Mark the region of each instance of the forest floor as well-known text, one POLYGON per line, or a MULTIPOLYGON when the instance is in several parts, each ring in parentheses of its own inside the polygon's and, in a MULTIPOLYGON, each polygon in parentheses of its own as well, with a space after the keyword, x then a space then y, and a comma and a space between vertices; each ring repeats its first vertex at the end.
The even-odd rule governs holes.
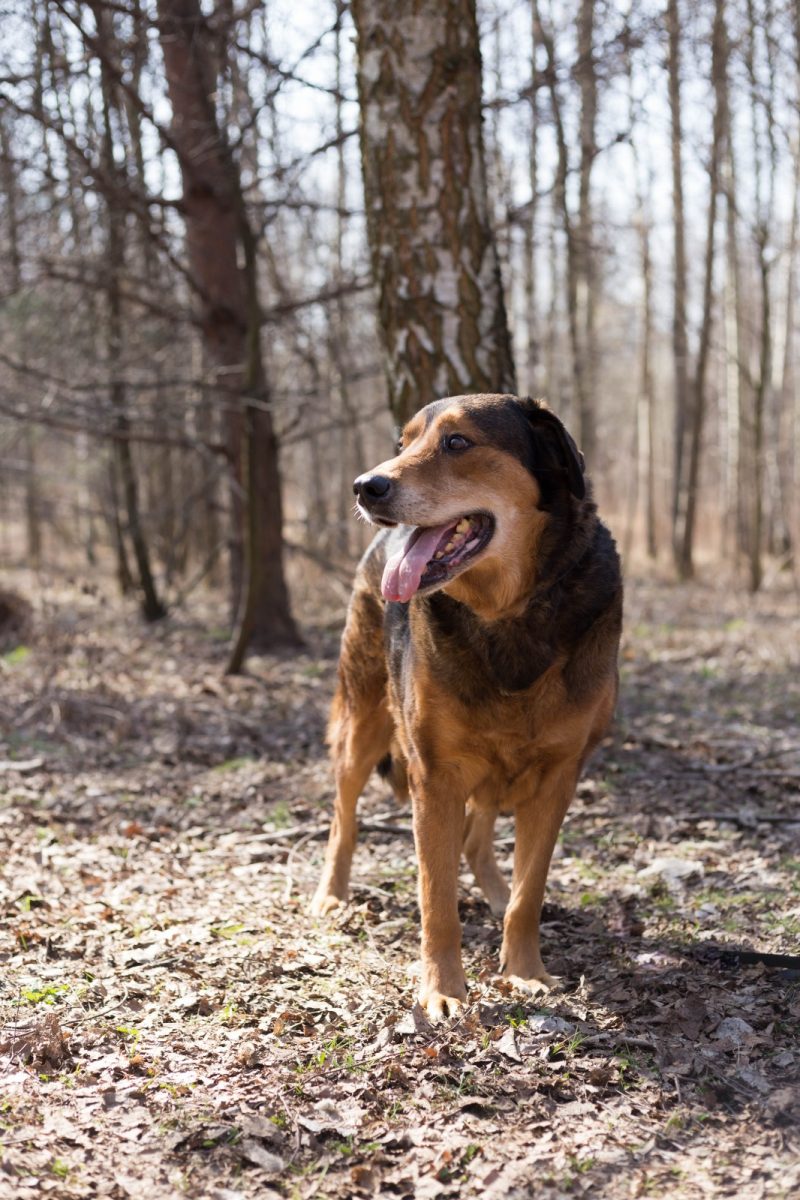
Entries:
MULTIPOLYGON (((566 821, 549 880, 543 927, 545 960, 564 980, 564 991, 537 1000, 514 994, 496 975, 501 930, 465 874, 461 907, 471 1003, 460 1020, 432 1028, 413 1006, 418 927, 410 822, 376 779, 365 793, 351 907, 334 920, 316 921, 306 913, 322 854, 332 791, 322 741, 335 670, 339 610, 307 624, 308 651, 295 659, 258 659, 242 678, 223 678, 225 643, 210 609, 196 608, 148 629, 117 601, 76 587, 40 585, 33 629, 0 660, 0 1197, 206 1198, 355 1197, 789 1197, 800 1190, 800 988, 797 972, 719 956, 719 946, 791 954, 800 933, 800 622, 796 595, 771 593, 753 601, 728 589, 629 584, 620 712, 612 735, 591 765, 566 821)), ((510 865, 511 827, 498 823, 501 862, 510 865)), ((32 596, 33 580, 6 580, 32 596)))

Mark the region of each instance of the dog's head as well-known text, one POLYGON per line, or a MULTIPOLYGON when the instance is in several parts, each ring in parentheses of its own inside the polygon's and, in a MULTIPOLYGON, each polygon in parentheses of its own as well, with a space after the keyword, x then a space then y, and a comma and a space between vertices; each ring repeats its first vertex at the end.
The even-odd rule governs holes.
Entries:
POLYGON ((459 576, 481 564, 497 566, 500 559, 506 572, 513 572, 540 524, 554 505, 585 498, 584 458, 559 419, 543 402, 503 395, 478 395, 449 398, 431 403, 415 415, 402 430, 397 455, 356 479, 354 486, 360 512, 372 523, 387 527, 400 525, 413 527, 394 547, 383 575, 382 592, 386 599, 407 602, 415 593, 447 588, 459 576))

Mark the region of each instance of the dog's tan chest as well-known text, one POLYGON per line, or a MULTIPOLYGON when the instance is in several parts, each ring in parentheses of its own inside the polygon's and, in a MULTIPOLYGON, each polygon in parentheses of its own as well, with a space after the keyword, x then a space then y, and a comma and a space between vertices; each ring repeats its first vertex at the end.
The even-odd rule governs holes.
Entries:
POLYGON ((599 710, 607 705, 604 691, 590 704, 578 709, 568 703, 559 667, 554 667, 526 694, 490 700, 478 712, 437 688, 429 678, 416 680, 415 701, 401 716, 404 747, 411 760, 418 760, 427 778, 450 779, 471 793, 478 804, 507 812, 530 800, 544 774, 559 762, 581 759, 598 722, 599 710))

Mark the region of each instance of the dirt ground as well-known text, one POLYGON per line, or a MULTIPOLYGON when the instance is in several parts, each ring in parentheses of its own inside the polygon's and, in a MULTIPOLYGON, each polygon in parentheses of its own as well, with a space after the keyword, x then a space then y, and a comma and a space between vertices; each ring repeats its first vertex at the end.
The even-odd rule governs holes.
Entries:
MULTIPOLYGON (((619 720, 579 789, 553 862, 543 923, 545 960, 565 980, 563 992, 534 1000, 512 993, 496 975, 501 930, 465 873, 461 903, 471 1004, 458 1022, 432 1027, 412 1008, 418 929, 410 822, 376 779, 364 797, 352 905, 332 922, 311 920, 306 907, 320 864, 331 789, 321 738, 335 670, 340 601, 307 623, 308 652, 295 659, 258 659, 243 678, 223 678, 224 634, 208 601, 149 630, 109 595, 9 576, 5 582, 36 599, 32 624, 7 637, 0 663, 0 964, 0 1198, 71 1197, 389 1197, 790 1197, 800 1190, 800 978, 788 964, 749 965, 719 947, 792 954, 800 932, 800 620, 796 595, 773 593, 752 601, 728 589, 629 583, 619 720)), ((500 860, 509 866, 513 828, 499 823, 500 860)))

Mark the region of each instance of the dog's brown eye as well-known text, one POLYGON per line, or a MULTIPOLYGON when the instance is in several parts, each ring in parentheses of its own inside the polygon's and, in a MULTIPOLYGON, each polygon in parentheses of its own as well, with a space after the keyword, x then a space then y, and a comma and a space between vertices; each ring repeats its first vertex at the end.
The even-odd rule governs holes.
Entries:
POLYGON ((460 451, 470 447, 472 443, 464 436, 457 433, 445 436, 444 443, 445 449, 452 451, 460 451))

